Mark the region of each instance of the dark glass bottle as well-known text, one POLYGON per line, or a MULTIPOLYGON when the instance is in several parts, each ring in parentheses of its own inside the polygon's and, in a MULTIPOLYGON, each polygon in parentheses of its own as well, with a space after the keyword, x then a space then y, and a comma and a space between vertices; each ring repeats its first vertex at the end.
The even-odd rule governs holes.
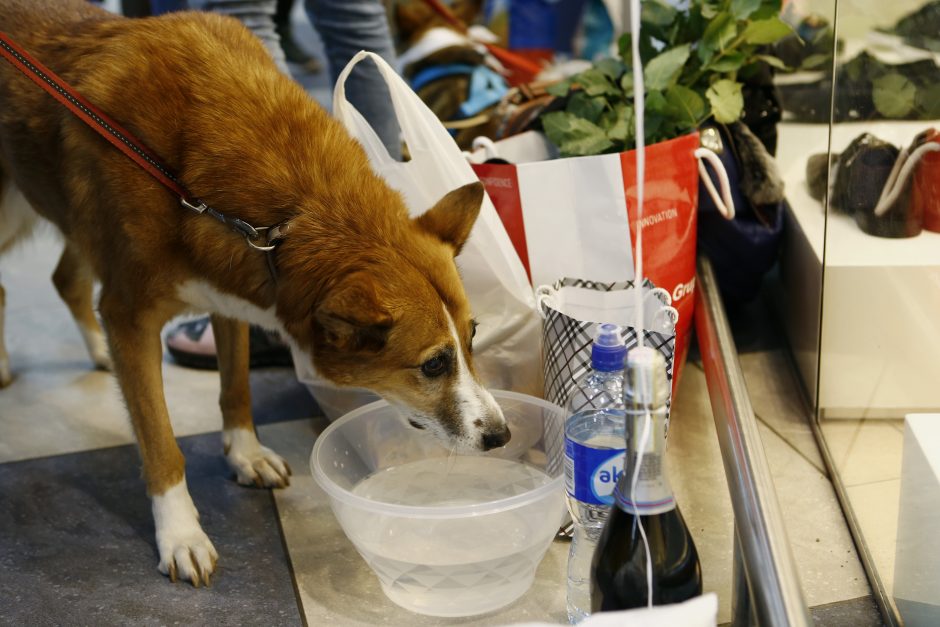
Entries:
POLYGON ((624 390, 626 410, 626 456, 623 473, 615 490, 615 500, 593 557, 591 573, 591 612, 620 610, 647 606, 648 600, 647 555, 637 522, 642 522, 648 539, 652 569, 652 604, 659 605, 681 602, 702 594, 701 566, 693 540, 677 506, 665 473, 665 430, 669 389, 665 371, 665 361, 656 350, 639 347, 629 354, 625 373, 624 390), (650 419, 635 495, 630 493, 647 413, 650 419))

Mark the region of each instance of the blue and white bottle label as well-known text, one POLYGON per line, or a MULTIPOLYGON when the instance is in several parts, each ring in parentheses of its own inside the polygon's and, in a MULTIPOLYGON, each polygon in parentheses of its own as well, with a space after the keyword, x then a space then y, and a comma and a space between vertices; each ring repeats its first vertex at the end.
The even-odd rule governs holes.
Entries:
POLYGON ((565 467, 566 488, 569 495, 581 502, 596 505, 611 505, 614 501, 613 492, 623 472, 624 456, 624 449, 609 448, 601 449, 588 447, 566 438, 565 467))

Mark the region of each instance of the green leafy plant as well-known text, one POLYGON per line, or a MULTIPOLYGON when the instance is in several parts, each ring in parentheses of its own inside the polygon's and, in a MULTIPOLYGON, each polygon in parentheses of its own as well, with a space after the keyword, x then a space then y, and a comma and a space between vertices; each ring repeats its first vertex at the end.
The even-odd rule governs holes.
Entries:
MULTIPOLYGON (((767 46, 793 33, 793 29, 779 18, 780 0, 685 0, 677 7, 655 0, 643 0, 639 46, 646 90, 645 141, 651 143, 673 138, 692 131, 708 120, 729 123, 740 119, 744 105, 741 82, 765 64, 781 69, 787 68, 780 59, 766 52, 767 46)), ((550 87, 548 92, 566 99, 564 109, 542 115, 543 130, 564 156, 594 155, 631 149, 635 146, 633 105, 632 44, 629 33, 619 40, 620 57, 601 60, 589 69, 550 87)))
POLYGON ((882 117, 889 119, 910 119, 933 120, 940 117, 940 86, 934 80, 938 70, 937 64, 931 58, 898 65, 887 64, 866 52, 862 52, 841 66, 836 83, 837 91, 858 94, 871 94, 871 104, 866 106, 861 98, 856 97, 855 101, 862 118, 882 117))

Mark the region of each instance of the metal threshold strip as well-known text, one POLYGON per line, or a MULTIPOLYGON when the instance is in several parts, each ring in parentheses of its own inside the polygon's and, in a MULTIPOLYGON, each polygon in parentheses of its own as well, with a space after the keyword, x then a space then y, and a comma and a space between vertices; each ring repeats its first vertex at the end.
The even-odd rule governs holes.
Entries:
POLYGON ((763 627, 808 626, 813 624, 804 596, 790 548, 776 493, 728 323, 721 301, 718 286, 709 261, 701 256, 698 263, 695 315, 695 325, 735 520, 735 572, 732 605, 732 625, 759 625, 763 627))

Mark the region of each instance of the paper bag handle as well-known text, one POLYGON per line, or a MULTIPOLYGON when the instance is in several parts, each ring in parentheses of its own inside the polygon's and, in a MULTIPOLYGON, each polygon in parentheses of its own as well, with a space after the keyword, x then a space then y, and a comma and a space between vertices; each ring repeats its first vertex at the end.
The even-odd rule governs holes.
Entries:
POLYGON ((735 209, 733 200, 731 196, 729 177, 718 155, 710 149, 703 147, 699 147, 693 152, 697 159, 700 176, 703 183, 718 210, 726 219, 731 220, 735 218, 735 209), (718 177, 721 190, 720 194, 716 189, 707 168, 705 168, 704 161, 708 161, 718 177))
MULTIPOLYGON (((678 324, 680 314, 677 309, 671 305, 672 300, 669 292, 664 288, 656 287, 646 293, 643 297, 645 301, 652 296, 659 296, 666 304, 662 305, 654 315, 654 320, 661 314, 667 315, 672 320, 671 324, 674 329, 678 324)), ((549 306, 558 311, 558 307, 555 303, 554 297, 557 293, 556 287, 549 285, 542 285, 535 289, 536 307, 537 311, 543 319, 547 318, 546 306, 549 306)), ((670 325, 664 322, 663 327, 667 329, 670 325)), ((652 330, 652 325, 651 327, 646 330, 652 330)))

